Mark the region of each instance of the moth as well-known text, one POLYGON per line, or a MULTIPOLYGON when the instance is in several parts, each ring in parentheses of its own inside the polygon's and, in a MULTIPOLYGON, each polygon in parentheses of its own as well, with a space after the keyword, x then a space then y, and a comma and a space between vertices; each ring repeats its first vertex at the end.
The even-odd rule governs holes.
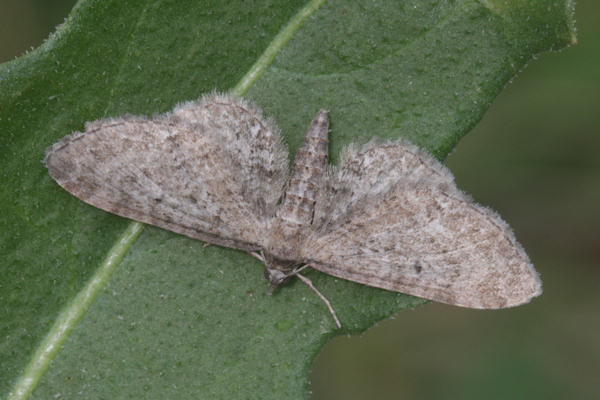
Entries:
POLYGON ((85 132, 73 133, 47 149, 45 163, 52 178, 66 190, 83 201, 108 212, 156 226, 212 244, 245 251, 264 262, 270 293, 295 275, 310 286, 326 303, 339 326, 335 312, 327 300, 300 271, 309 267, 342 279, 453 305, 483 309, 494 309, 521 305, 541 293, 541 280, 509 227, 498 214, 476 203, 456 187, 451 172, 426 152, 404 140, 370 142, 362 146, 351 145, 342 151, 339 167, 328 165, 328 112, 321 109, 310 125, 290 170, 287 150, 277 127, 257 106, 228 94, 210 94, 196 101, 180 104, 171 112, 149 118, 129 116, 86 123, 85 132))

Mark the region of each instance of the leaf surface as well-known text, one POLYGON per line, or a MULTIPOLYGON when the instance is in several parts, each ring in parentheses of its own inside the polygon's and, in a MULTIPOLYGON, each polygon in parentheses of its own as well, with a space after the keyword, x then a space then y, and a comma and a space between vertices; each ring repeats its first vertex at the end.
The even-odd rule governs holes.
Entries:
POLYGON ((45 148, 70 132, 82 129, 85 122, 109 116, 161 113, 211 90, 234 90, 258 103, 280 126, 293 155, 310 121, 320 107, 329 109, 332 123, 330 155, 335 163, 342 146, 379 137, 406 137, 442 159, 478 120, 505 84, 537 53, 574 43, 571 1, 562 0, 526 1, 285 1, 225 2, 82 0, 67 20, 38 50, 0 67, 0 162, 2 215, 0 219, 0 305, 0 393, 15 398, 65 398, 231 398, 292 399, 306 397, 308 371, 315 354, 331 336, 345 332, 360 332, 401 309, 423 303, 418 299, 342 281, 313 271, 306 273, 335 306, 344 327, 338 331, 322 302, 303 284, 294 282, 268 297, 260 263, 244 253, 216 247, 151 227, 140 230, 132 222, 95 209, 74 198, 53 182, 41 162, 45 148), (49 353, 44 346, 56 334, 62 334, 49 353))

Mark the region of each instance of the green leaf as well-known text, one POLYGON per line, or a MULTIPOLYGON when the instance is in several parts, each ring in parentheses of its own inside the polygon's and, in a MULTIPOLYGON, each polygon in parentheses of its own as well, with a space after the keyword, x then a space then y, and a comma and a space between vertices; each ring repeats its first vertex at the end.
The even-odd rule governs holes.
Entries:
POLYGON ((442 159, 478 120, 505 84, 536 53, 574 43, 572 4, 567 0, 495 1, 339 1, 235 2, 82 0, 67 20, 38 50, 0 67, 0 144, 1 186, 0 251, 2 262, 0 278, 0 392, 12 398, 76 398, 301 398, 307 394, 307 373, 318 350, 332 336, 346 332, 360 332, 401 309, 423 303, 418 299, 342 281, 313 271, 306 273, 335 306, 344 327, 338 331, 322 302, 304 285, 294 282, 268 297, 260 263, 242 252, 215 247, 151 227, 142 226, 88 206, 55 185, 41 162, 46 147, 70 132, 82 129, 85 122, 109 116, 158 113, 212 90, 233 90, 257 102, 280 126, 293 154, 317 109, 329 108, 332 124, 330 157, 336 162, 341 147, 352 142, 364 142, 373 136, 410 139, 442 159))

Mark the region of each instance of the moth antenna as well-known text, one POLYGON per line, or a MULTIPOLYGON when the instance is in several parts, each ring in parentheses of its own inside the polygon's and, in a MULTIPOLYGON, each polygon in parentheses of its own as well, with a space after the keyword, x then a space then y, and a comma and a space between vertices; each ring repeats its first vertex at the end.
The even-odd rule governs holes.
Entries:
POLYGON ((290 277, 296 275, 303 270, 311 266, 309 264, 305 264, 295 269, 290 273, 286 276, 290 277))
POLYGON ((331 314, 338 328, 341 328, 342 326, 339 320, 335 311, 326 297, 321 293, 316 288, 313 284, 310 279, 298 273, 298 270, 293 273, 304 283, 317 294, 321 300, 325 303, 331 314))

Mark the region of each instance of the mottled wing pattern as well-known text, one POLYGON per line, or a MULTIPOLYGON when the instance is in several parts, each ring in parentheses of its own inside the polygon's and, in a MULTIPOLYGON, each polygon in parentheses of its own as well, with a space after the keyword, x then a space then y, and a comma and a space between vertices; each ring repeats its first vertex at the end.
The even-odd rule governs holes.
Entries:
POLYGON ((377 144, 371 143, 359 150, 350 147, 343 156, 339 167, 330 170, 327 187, 322 189, 316 204, 312 231, 305 241, 302 253, 307 263, 320 271, 352 281, 450 304, 475 308, 501 308, 521 304, 541 293, 541 283, 527 256, 506 223, 494 212, 475 203, 455 186, 450 171, 430 156, 409 143, 401 141, 377 144))
POLYGON ((86 125, 86 132, 72 134, 48 149, 45 161, 51 176, 65 189, 82 200, 109 212, 163 228, 211 243, 250 251, 260 249, 286 182, 288 164, 287 151, 274 124, 262 117, 260 110, 241 100, 225 95, 211 95, 200 100, 179 105, 172 112, 149 119, 132 117, 97 121, 86 125))

